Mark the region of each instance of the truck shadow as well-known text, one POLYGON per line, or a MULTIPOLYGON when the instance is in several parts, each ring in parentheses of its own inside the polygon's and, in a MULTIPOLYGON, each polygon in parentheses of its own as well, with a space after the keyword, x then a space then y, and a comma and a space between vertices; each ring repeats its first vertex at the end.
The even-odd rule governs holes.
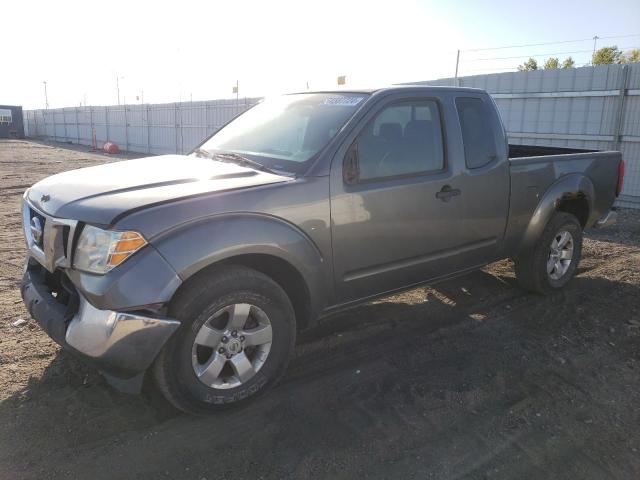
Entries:
MULTIPOLYGON (((122 474, 152 477, 166 471, 176 476, 192 463, 203 473, 222 466, 222 457, 242 462, 260 445, 278 445, 278 449, 261 458, 263 473, 299 476, 335 470, 322 459, 333 458, 338 463, 359 452, 358 446, 367 445, 369 464, 358 466, 375 474, 385 473, 369 469, 378 462, 395 461, 412 472, 419 471, 411 459, 422 455, 419 465, 434 467, 456 459, 452 446, 468 449, 465 459, 457 462, 457 474, 470 473, 475 461, 494 457, 497 446, 483 435, 490 424, 503 430, 501 449, 520 451, 514 438, 532 434, 529 417, 537 409, 566 415, 567 429, 574 423, 573 400, 590 401, 590 382, 581 371, 595 366, 583 357, 585 350, 593 352, 599 330, 624 332, 627 318, 610 314, 612 305, 639 301, 638 287, 601 278, 577 278, 562 292, 550 297, 533 296, 518 289, 513 278, 481 271, 431 287, 425 287, 328 317, 299 336, 296 354, 281 385, 255 403, 209 417, 195 418, 178 414, 150 390, 140 397, 117 394, 96 373, 62 351, 39 378, 32 378, 25 390, 0 403, 0 418, 4 431, 0 436, 0 464, 13 471, 30 471, 83 452, 71 469, 118 477, 122 474), (146 452, 136 460, 133 445, 143 444, 146 452), (111 454, 127 460, 119 466, 109 465, 111 454), (513 406, 525 410, 514 417, 513 406), (233 431, 232 440, 220 433, 233 431)), ((637 345, 637 337, 613 338, 618 350, 610 360, 623 363, 637 345)), ((255 464, 245 461, 239 476, 255 474, 255 464)), ((343 473, 359 471, 347 464, 343 473)), ((578 431, 572 439, 584 440, 578 431)))

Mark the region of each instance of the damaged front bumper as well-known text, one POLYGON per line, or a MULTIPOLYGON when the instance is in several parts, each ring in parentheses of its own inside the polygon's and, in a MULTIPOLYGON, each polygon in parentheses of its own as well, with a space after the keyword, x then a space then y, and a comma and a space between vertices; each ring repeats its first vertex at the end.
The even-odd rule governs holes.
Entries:
POLYGON ((31 315, 51 338, 64 348, 71 351, 97 367, 112 385, 122 391, 133 393, 140 389, 144 372, 148 369, 163 346, 181 323, 177 320, 144 315, 139 312, 122 312, 98 309, 89 303, 82 294, 67 284, 64 296, 51 287, 49 274, 35 260, 29 260, 23 277, 21 289, 22 298, 31 315), (62 297, 66 299, 66 303, 59 301, 62 297))

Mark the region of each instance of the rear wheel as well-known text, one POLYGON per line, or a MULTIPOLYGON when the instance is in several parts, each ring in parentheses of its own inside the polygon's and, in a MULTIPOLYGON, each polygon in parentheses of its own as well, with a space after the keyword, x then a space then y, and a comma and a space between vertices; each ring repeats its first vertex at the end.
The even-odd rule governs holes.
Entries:
POLYGON ((528 290, 543 294, 547 294, 563 287, 571 280, 575 274, 581 257, 582 243, 582 228, 576 217, 570 214, 562 212, 556 212, 550 219, 539 240, 532 250, 519 255, 515 260, 515 267, 517 279, 522 287, 528 290))
POLYGON ((174 406, 188 413, 204 413, 245 402, 275 384, 284 373, 295 342, 295 320, 292 306, 286 294, 278 284, 262 273, 242 266, 228 266, 208 275, 197 278, 173 301, 169 311, 182 322, 182 326, 170 340, 160 354, 154 365, 154 375, 159 389, 174 406))

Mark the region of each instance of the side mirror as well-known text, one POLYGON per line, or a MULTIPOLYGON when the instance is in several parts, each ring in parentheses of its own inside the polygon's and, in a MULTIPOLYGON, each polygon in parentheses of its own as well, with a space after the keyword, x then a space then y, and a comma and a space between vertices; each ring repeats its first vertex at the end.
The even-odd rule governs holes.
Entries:
POLYGON ((343 163, 343 181, 348 185, 352 185, 357 183, 359 178, 359 168, 357 146, 357 142, 354 142, 349 148, 344 158, 343 163))

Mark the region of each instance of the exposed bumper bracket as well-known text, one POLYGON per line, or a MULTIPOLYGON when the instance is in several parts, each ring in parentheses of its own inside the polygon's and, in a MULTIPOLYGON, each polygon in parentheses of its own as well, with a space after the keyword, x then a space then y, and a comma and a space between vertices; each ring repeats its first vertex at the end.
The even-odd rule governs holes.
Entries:
POLYGON ((614 210, 610 210, 602 217, 595 223, 594 227, 597 228, 602 228, 615 224, 617 217, 617 212, 614 210))

